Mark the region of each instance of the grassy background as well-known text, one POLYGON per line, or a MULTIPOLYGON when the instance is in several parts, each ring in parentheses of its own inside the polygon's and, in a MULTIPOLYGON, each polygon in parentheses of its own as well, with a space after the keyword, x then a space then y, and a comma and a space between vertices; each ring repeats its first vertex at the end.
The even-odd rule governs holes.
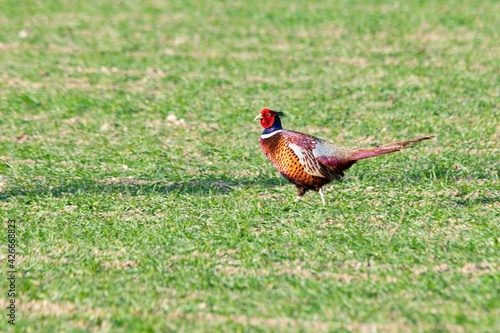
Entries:
MULTIPOLYGON (((499 123, 500 6, 498 1, 352 1, 319 2, 221 1, 32 1, 0 0, 0 211, 4 241, 7 218, 17 219, 18 312, 16 328, 20 332, 295 331, 495 331, 500 326, 499 123), (294 204, 295 188, 280 177, 261 152, 257 141, 262 128, 252 120, 263 106, 285 111, 284 126, 349 146, 366 146, 431 134, 438 138, 402 153, 361 162, 350 169, 345 180, 326 187, 328 206, 322 207, 318 194, 308 194, 302 202, 294 204)), ((6 280, 2 278, 1 308, 7 305, 6 280)), ((6 268, 6 246, 2 246, 0 258, 6 268)), ((3 310, 0 331, 9 328, 3 310)))

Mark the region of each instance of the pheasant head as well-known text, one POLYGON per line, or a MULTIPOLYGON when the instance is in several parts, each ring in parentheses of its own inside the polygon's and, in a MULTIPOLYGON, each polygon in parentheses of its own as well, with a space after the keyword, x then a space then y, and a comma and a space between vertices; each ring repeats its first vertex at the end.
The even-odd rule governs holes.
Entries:
POLYGON ((261 125, 264 129, 264 133, 269 133, 273 132, 277 130, 281 130, 282 128, 280 117, 281 116, 283 115, 283 112, 274 111, 267 108, 263 108, 265 109, 262 109, 260 114, 254 119, 256 120, 260 120, 261 125))

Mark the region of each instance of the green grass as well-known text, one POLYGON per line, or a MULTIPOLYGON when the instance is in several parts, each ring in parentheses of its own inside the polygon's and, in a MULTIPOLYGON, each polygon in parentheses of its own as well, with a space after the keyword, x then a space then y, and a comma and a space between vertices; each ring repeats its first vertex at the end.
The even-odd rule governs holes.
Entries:
MULTIPOLYGON (((0 214, 2 221, 2 277, 0 306, 7 306, 7 219, 17 220, 17 332, 303 331, 316 332, 334 331, 385 332, 419 331, 494 332, 500 327, 500 185, 499 181, 500 7, 498 1, 337 1, 333 2, 195 1, 28 1, 0 0, 0 214), (310 192, 300 203, 294 203, 295 187, 279 176, 257 145, 261 129, 253 119, 264 106, 285 111, 284 126, 349 146, 368 146, 427 135, 438 137, 409 151, 360 162, 347 172, 346 179, 326 187, 327 207, 322 207, 319 195, 310 192)), ((12 329, 3 310, 0 331, 12 329)))

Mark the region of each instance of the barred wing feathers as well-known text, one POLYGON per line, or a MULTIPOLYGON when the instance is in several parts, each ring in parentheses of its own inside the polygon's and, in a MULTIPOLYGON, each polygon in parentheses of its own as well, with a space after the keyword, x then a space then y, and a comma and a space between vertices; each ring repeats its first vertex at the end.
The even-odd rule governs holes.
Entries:
POLYGON ((339 179, 343 176, 343 171, 350 167, 355 161, 349 161, 349 150, 343 147, 334 145, 326 141, 303 133, 291 131, 286 131, 284 134, 289 146, 297 156, 305 172, 313 176, 325 178, 331 181, 339 179))

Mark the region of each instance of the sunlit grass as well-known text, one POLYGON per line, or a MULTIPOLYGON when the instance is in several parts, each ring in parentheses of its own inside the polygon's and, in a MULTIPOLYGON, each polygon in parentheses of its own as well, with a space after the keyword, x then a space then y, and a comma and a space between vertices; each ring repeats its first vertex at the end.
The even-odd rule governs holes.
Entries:
MULTIPOLYGON (((5 230, 8 218, 17 220, 18 305, 17 331, 73 332, 244 331, 493 331, 500 325, 499 264, 499 78, 497 1, 466 1, 429 2, 343 1, 334 2, 225 2, 179 1, 114 2, 4 1, 0 15, 0 154, 0 212, 5 230), (369 146, 434 134, 437 138, 400 153, 359 162, 348 171, 345 179, 325 187, 328 205, 324 208, 317 193, 308 193, 300 203, 294 203, 295 190, 262 155, 258 143, 261 127, 251 119, 265 106, 284 111, 283 126, 348 146, 369 146)), ((12 329, 3 318, 0 330, 12 329)), ((0 303, 5 309, 7 300, 4 292, 0 303)), ((6 262, 6 249, 0 255, 6 262)))

